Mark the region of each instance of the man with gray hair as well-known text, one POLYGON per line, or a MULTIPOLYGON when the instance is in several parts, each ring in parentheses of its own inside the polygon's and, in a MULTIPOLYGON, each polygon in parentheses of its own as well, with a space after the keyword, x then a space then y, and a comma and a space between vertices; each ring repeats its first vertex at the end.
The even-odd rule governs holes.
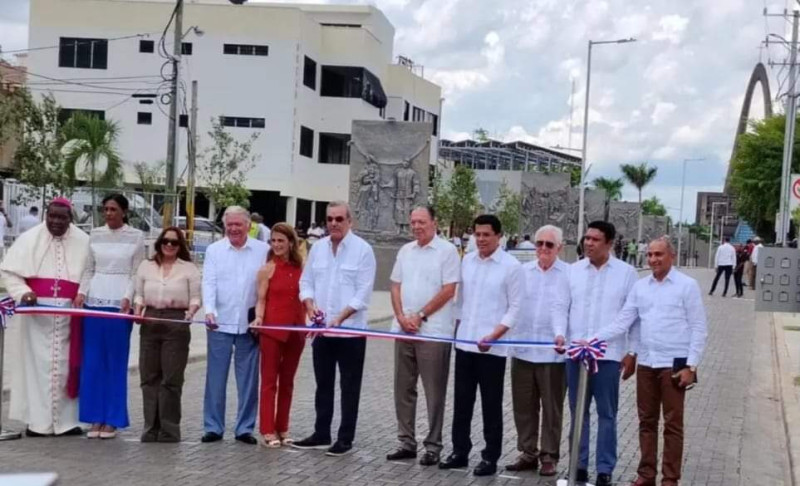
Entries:
MULTIPOLYGON (((506 466, 508 471, 536 470, 541 462, 540 476, 553 476, 557 474, 562 427, 563 405, 566 392, 566 379, 564 358, 552 349, 517 347, 511 349, 511 382, 514 418, 518 436, 517 447, 520 453, 515 462, 506 466)), ((537 259, 522 265, 525 287, 520 322, 509 339, 532 341, 551 341, 555 336, 552 320, 552 304, 557 297, 569 298, 569 265, 557 258, 563 246, 563 234, 560 228, 550 225, 546 225, 537 230, 534 237, 537 259)))
MULTIPOLYGON (((367 312, 373 288, 376 270, 376 261, 371 245, 351 232, 352 218, 348 203, 335 201, 328 204, 326 218, 329 235, 312 246, 300 280, 300 298, 304 303, 309 319, 314 320, 321 312, 327 327, 367 328, 367 312)), ((333 334, 320 334, 313 340, 313 364, 316 383, 315 404, 316 419, 312 435, 293 444, 298 449, 327 449, 326 456, 341 456, 351 452, 356 428, 367 338, 333 334), (336 442, 331 447, 331 426, 334 410, 334 389, 337 365, 340 373, 341 405, 341 419, 336 442)))
POLYGON ((249 332, 249 324, 255 316, 257 272, 266 261, 268 246, 263 242, 248 236, 250 225, 250 213, 240 206, 230 206, 225 211, 223 218, 226 237, 210 245, 207 249, 204 262, 202 291, 208 329, 207 336, 207 371, 204 402, 204 432, 201 442, 215 442, 222 439, 225 428, 225 411, 227 382, 232 354, 238 394, 238 406, 235 433, 236 440, 248 444, 258 443, 252 434, 256 423, 259 349, 255 336, 249 332))

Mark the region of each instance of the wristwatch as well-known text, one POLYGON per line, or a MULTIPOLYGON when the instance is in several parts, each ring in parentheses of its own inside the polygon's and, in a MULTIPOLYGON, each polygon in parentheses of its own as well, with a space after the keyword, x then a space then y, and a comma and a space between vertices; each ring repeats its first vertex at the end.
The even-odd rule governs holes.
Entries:
POLYGON ((630 351, 626 354, 629 356, 635 358, 639 355, 636 352, 630 351))
POLYGON ((423 322, 427 322, 427 316, 423 311, 419 311, 418 314, 418 315, 423 322))

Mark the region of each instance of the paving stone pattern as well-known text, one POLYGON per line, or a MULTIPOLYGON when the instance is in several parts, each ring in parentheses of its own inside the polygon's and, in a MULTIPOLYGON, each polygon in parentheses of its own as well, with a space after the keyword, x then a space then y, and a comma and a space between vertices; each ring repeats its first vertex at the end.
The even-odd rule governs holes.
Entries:
MULTIPOLYGON (((81 438, 27 439, 0 443, 0 472, 56 471, 63 485, 240 485, 244 484, 331 485, 448 485, 452 484, 553 485, 556 479, 544 479, 531 472, 502 474, 491 478, 476 478, 467 470, 444 471, 412 462, 387 462, 384 455, 397 446, 392 387, 393 365, 392 343, 375 339, 368 346, 355 453, 341 458, 326 457, 321 451, 272 450, 236 443, 229 431, 222 443, 200 444, 205 362, 189 364, 184 391, 183 444, 141 444, 138 439, 142 423, 141 399, 137 375, 131 373, 129 398, 132 427, 121 432, 116 440, 104 441, 81 438)), ((700 375, 700 385, 687 396, 684 485, 785 484, 786 461, 783 428, 774 394, 768 332, 757 333, 752 300, 707 298, 710 327, 709 345, 700 375)), ((635 388, 632 380, 621 387, 619 422, 619 461, 614 480, 624 485, 634 478, 638 459, 638 424, 635 414, 635 388)), ((297 377, 292 419, 293 435, 299 440, 311 431, 314 419, 313 404, 314 383, 310 351, 307 347, 297 377)), ((516 457, 510 388, 506 387, 503 465, 516 457)), ((483 445, 479 410, 476 406, 471 463, 476 465, 483 445)), ((452 403, 452 376, 449 386, 444 453, 449 453, 452 403)), ((421 385, 417 426, 421 437, 427 429, 421 385)), ((234 376, 230 376, 228 425, 234 422, 235 399, 234 376)), ((701 270, 692 272, 707 289, 711 273, 701 270)), ((566 473, 566 433, 562 445, 561 478, 566 473)), ((334 437, 338 418, 338 404, 333 433, 334 437)), ((22 424, 12 423, 6 425, 19 429, 22 424)))

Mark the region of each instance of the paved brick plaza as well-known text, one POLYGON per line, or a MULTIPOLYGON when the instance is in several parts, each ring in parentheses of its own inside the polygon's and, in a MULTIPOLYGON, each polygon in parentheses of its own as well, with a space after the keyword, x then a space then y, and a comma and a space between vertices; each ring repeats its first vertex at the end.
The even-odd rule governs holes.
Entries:
MULTIPOLYGON (((205 361, 189 365, 184 393, 183 444, 140 444, 138 438, 141 427, 141 398, 136 375, 130 377, 130 409, 133 426, 113 441, 87 440, 83 438, 29 439, 0 443, 0 472, 56 471, 65 485, 98 485, 159 484, 204 485, 280 484, 351 485, 414 484, 422 485, 475 484, 543 485, 555 483, 531 473, 505 474, 492 478, 474 478, 470 471, 424 468, 414 463, 388 463, 383 456, 396 446, 392 382, 392 343, 372 340, 368 346, 355 454, 337 459, 324 456, 321 451, 267 450, 234 442, 229 432, 222 443, 200 444, 205 361)), ((700 373, 700 385, 688 394, 684 485, 788 485, 786 451, 770 351, 771 339, 768 329, 756 328, 752 301, 717 297, 707 300, 710 328, 709 344, 700 373)), ((619 427, 619 462, 614 479, 622 485, 634 478, 638 456, 637 422, 635 416, 635 390, 631 382, 622 385, 619 427)), ((295 439, 304 437, 312 428, 314 382, 308 348, 298 373, 292 422, 295 439)), ((506 388, 506 405, 503 465, 516 456, 510 389, 506 388)), ((482 445, 478 407, 472 433, 476 446, 471 459, 476 465, 482 445)), ((424 400, 420 386, 419 431, 426 430, 424 400)), ((707 290, 711 274, 703 270, 692 272, 707 290)), ((447 414, 444 453, 449 453, 451 415, 447 414)), ((562 472, 566 469, 566 442, 562 443, 562 472)), ((233 424, 233 400, 229 400, 229 424, 233 424)), ((232 375, 228 398, 236 396, 232 375)), ((447 404, 451 405, 452 379, 447 404)))

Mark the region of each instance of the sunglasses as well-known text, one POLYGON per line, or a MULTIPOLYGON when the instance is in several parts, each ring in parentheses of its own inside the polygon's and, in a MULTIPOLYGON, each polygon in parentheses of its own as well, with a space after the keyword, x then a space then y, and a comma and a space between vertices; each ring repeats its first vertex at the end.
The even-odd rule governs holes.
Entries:
POLYGON ((327 222, 334 222, 341 223, 345 221, 345 217, 341 216, 333 217, 328 216, 327 218, 327 222))
POLYGON ((539 240, 535 242, 535 246, 538 248, 545 247, 548 249, 552 249, 556 246, 554 242, 550 241, 545 241, 539 240))
POLYGON ((180 246, 180 241, 176 239, 168 239, 164 238, 166 239, 162 239, 162 245, 172 246, 176 247, 180 246))

